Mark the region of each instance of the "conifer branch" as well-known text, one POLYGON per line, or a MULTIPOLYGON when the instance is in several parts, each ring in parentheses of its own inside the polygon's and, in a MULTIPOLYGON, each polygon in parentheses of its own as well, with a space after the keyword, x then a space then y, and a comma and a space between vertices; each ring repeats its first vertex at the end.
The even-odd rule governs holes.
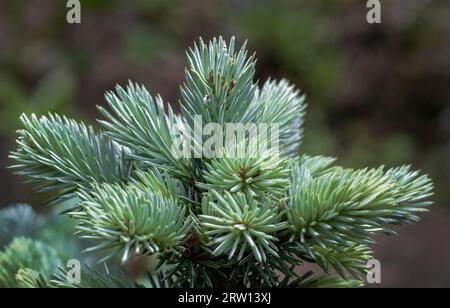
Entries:
POLYGON ((17 151, 11 153, 10 157, 18 163, 11 167, 19 174, 29 177, 31 181, 39 185, 39 191, 57 191, 70 192, 78 188, 88 189, 92 183, 112 183, 121 182, 129 175, 130 167, 123 157, 124 149, 119 146, 102 133, 95 133, 93 128, 57 115, 48 114, 48 117, 37 118, 34 114, 30 117, 22 114, 21 119, 24 128, 18 131, 19 136, 17 142, 19 147, 17 151))
MULTIPOLYGON (((248 55, 245 45, 238 49, 233 38, 228 44, 221 37, 207 43, 202 40, 187 52, 188 65, 180 99, 182 115, 176 115, 169 106, 165 106, 161 97, 154 97, 142 86, 130 83, 125 89, 119 86, 105 96, 110 108, 99 107, 105 132, 97 132, 90 126, 56 115, 41 117, 22 115, 23 128, 18 131, 18 149, 10 155, 16 162, 12 169, 26 177, 42 191, 53 191, 66 198, 76 198, 78 205, 66 211, 77 221, 77 235, 95 242, 86 252, 106 251, 105 260, 119 254, 126 263, 132 255, 156 255, 160 261, 157 273, 149 275, 149 285, 157 287, 358 287, 371 253, 374 233, 388 231, 389 225, 416 222, 420 213, 426 211, 433 193, 432 180, 408 167, 353 170, 336 166, 334 157, 299 155, 306 106, 305 97, 286 80, 268 80, 260 89, 254 79, 256 58, 248 55), (274 135, 266 141, 252 139, 245 133, 225 144, 222 152, 215 148, 205 152, 225 154, 211 157, 175 157, 172 148, 177 129, 187 136, 195 133, 194 120, 199 115, 204 123, 276 124, 279 128, 279 150, 256 151, 254 156, 237 157, 230 154, 241 147, 247 150, 275 143, 274 135), (297 274, 295 268, 306 262, 317 263, 322 269, 324 275, 297 274), (357 280, 347 280, 351 275, 357 280)), ((49 280, 60 260, 59 250, 46 243, 20 238, 0 250, 0 285, 31 287, 72 287, 63 281, 64 270, 49 280), (34 254, 33 258, 21 251, 22 245, 34 254)), ((143 287, 133 281, 101 271, 85 269, 80 287, 143 287)), ((27 211, 16 210, 13 214, 24 217, 16 220, 0 212, 0 241, 3 236, 2 224, 16 226, 18 234, 27 235, 29 230, 18 221, 33 223, 33 216, 27 211)), ((54 246, 63 246, 60 241, 54 241, 54 246)), ((197 141, 188 145, 200 146, 197 141)))
POLYGON ((119 86, 116 87, 116 93, 110 91, 105 95, 113 114, 99 105, 98 110, 105 116, 107 120, 98 120, 107 130, 107 134, 113 139, 122 145, 131 149, 133 151, 127 155, 139 162, 145 167, 155 167, 170 171, 176 175, 189 176, 189 160, 175 158, 171 151, 173 131, 176 125, 182 125, 182 119, 174 113, 169 105, 167 115, 164 110, 164 104, 160 96, 153 98, 144 87, 130 82, 126 90, 119 86))
POLYGON ((86 250, 87 251, 108 250, 112 251, 104 260, 122 252, 122 262, 127 261, 130 254, 134 253, 138 255, 166 252, 178 253, 184 240, 186 239, 192 224, 185 207, 181 205, 172 197, 166 198, 159 194, 148 190, 141 190, 138 186, 130 185, 123 187, 119 185, 104 184, 96 187, 92 193, 79 191, 78 195, 81 200, 80 209, 69 214, 80 222, 78 228, 83 238, 99 241, 101 243, 86 250))
POLYGON ((329 245, 347 245, 353 243, 362 243, 369 244, 373 243, 371 236, 375 233, 383 230, 384 225, 416 221, 417 219, 416 213, 425 211, 424 207, 431 203, 423 200, 430 196, 433 187, 427 176, 420 176, 415 172, 409 172, 408 166, 389 170, 385 173, 382 168, 368 170, 336 169, 332 172, 313 178, 306 166, 302 166, 297 173, 301 178, 296 185, 292 185, 290 201, 287 206, 287 214, 292 234, 291 240, 299 239, 301 243, 312 243, 325 247, 329 245))

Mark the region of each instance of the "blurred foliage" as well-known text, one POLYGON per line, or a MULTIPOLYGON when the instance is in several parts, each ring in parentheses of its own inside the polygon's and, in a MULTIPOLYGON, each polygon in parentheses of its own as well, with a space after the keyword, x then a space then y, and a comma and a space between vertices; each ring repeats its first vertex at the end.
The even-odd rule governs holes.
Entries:
POLYGON ((60 245, 62 249, 58 249, 60 255, 75 258, 80 256, 80 250, 83 246, 75 241, 73 245, 64 243, 72 240, 72 233, 74 232, 75 222, 63 215, 57 214, 68 205, 62 204, 56 207, 49 213, 42 215, 35 212, 29 204, 17 204, 0 209, 0 250, 8 245, 17 237, 23 237, 36 239, 50 244, 56 248, 60 245))
MULTIPOLYGON (((100 265, 93 269, 89 267, 97 262, 99 258, 94 254, 87 255, 82 253, 87 247, 87 243, 73 236, 75 228, 75 221, 65 215, 57 214, 65 209, 70 208, 73 199, 57 206, 51 213, 44 216, 37 213, 27 204, 17 204, 0 210, 0 287, 44 287, 55 286, 50 282, 55 276, 61 285, 65 283, 66 272, 65 265, 68 260, 78 259, 82 266, 83 286, 89 285, 95 277, 90 274, 102 273, 100 265)), ((127 265, 126 270, 119 266, 119 259, 108 262, 115 270, 110 272, 123 278, 126 273, 130 278, 142 280, 142 284, 148 284, 147 280, 141 275, 147 271, 157 266, 157 258, 142 257, 132 259, 127 265)), ((108 281, 109 271, 108 269, 103 275, 105 286, 109 283, 120 283, 120 281, 108 281)), ((122 283, 128 284, 128 280, 122 283)), ((102 267, 108 265, 104 263, 102 267)), ((97 281, 97 285, 101 282, 97 281)))
POLYGON ((32 271, 32 275, 36 275, 37 272, 42 273, 46 278, 50 278, 51 274, 55 272, 62 263, 57 254, 56 250, 49 245, 45 243, 27 238, 19 237, 14 240, 4 251, 0 252, 0 286, 10 288, 18 286, 18 282, 16 279, 16 275, 18 275, 20 270, 32 271))
POLYGON ((7 287, 21 287, 36 283, 42 278, 46 280, 50 279, 51 275, 57 272, 58 268, 71 259, 78 259, 87 262, 89 261, 80 254, 83 247, 82 243, 73 237, 74 223, 68 218, 54 213, 45 217, 38 214, 27 204, 19 204, 14 206, 8 207, 0 210, 0 286, 7 287))
POLYGON ((38 216, 28 204, 17 204, 17 205, 0 210, 0 249, 7 245, 17 236, 30 236, 36 233, 42 222, 38 216))

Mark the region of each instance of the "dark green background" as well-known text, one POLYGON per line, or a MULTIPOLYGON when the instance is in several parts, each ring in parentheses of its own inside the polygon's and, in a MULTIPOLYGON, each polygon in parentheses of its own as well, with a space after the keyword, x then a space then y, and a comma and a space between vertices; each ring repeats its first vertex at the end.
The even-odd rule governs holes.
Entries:
POLYGON ((338 156, 340 164, 350 167, 377 166, 381 164, 392 166, 407 163, 430 174, 436 186, 435 204, 419 225, 399 228, 401 236, 396 238, 379 237, 379 246, 374 249, 382 264, 383 286, 450 286, 450 103, 450 1, 394 0, 382 1, 382 24, 373 26, 366 22, 366 1, 356 0, 312 1, 288 0, 198 1, 138 0, 130 1, 96 0, 82 1, 82 24, 68 25, 65 19, 67 11, 64 0, 38 0, 16 1, 0 1, 0 207, 15 202, 28 201, 44 212, 43 201, 46 196, 32 194, 31 187, 5 169, 11 163, 6 156, 14 146, 15 131, 19 126, 18 117, 22 112, 42 114, 49 110, 67 114, 94 124, 97 104, 104 104, 103 93, 118 83, 124 85, 128 79, 145 84, 152 93, 159 93, 169 102, 176 106, 179 95, 178 85, 182 82, 186 48, 200 36, 206 39, 220 35, 228 38, 234 35, 240 43, 248 38, 249 48, 258 55, 257 76, 262 82, 268 77, 287 77, 307 94, 309 104, 303 152, 338 156))

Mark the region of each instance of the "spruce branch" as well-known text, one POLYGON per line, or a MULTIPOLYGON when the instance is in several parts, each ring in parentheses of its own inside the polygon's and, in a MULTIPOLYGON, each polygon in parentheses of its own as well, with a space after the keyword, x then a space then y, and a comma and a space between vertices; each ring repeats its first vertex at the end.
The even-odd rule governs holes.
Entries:
POLYGON ((346 278, 347 273, 358 279, 361 275, 366 273, 367 269, 367 262, 373 258, 371 249, 366 245, 355 244, 352 246, 345 247, 328 245, 326 248, 319 246, 314 246, 308 249, 309 252, 315 262, 323 269, 325 273, 329 273, 333 270, 342 277, 346 278))
POLYGON ((294 172, 299 172, 300 168, 304 166, 306 169, 309 175, 313 177, 317 177, 326 173, 332 171, 337 168, 332 166, 337 159, 332 157, 316 156, 312 156, 304 154, 298 158, 293 161, 294 170, 292 176, 294 180, 303 178, 294 172))
POLYGON ((231 39, 228 45, 223 38, 218 39, 214 39, 207 44, 202 39, 187 52, 188 67, 185 71, 186 77, 186 82, 181 88, 181 105, 183 114, 192 129, 195 115, 201 115, 204 121, 208 123, 245 123, 250 120, 248 112, 251 116, 251 104, 256 86, 253 82, 255 70, 255 56, 248 57, 245 43, 239 50, 235 49, 235 38, 231 39))
POLYGON ((217 203, 204 201, 203 214, 199 216, 201 221, 201 226, 206 229, 206 234, 211 237, 209 244, 215 247, 212 255, 227 254, 229 259, 232 259, 236 254, 239 261, 245 256, 247 246, 249 246, 255 258, 260 262, 265 262, 267 258, 266 255, 271 254, 278 257, 278 248, 274 243, 279 240, 273 235, 287 227, 286 223, 281 222, 281 211, 268 200, 264 204, 260 204, 253 198, 241 193, 233 195, 226 191, 224 197, 216 191, 211 191, 217 203))
POLYGON ((95 133, 93 128, 66 118, 51 114, 46 117, 37 118, 34 114, 30 117, 24 115, 20 117, 24 128, 18 131, 19 137, 17 141, 19 147, 16 152, 11 153, 10 157, 19 163, 11 167, 19 174, 26 176, 33 182, 39 185, 39 191, 63 191, 63 193, 69 193, 78 188, 88 189, 92 183, 108 183, 121 182, 129 173, 129 165, 123 158, 123 149, 102 133, 95 133))
POLYGON ((290 185, 289 175, 290 171, 287 159, 278 156, 273 149, 267 149, 263 151, 257 151, 256 139, 245 143, 240 143, 225 149, 224 158, 213 158, 210 162, 206 162, 203 174, 204 183, 199 183, 198 186, 204 189, 213 189, 217 191, 225 190, 233 193, 238 192, 246 193, 254 197, 261 197, 283 198, 290 185), (256 149, 252 154, 251 149, 256 149))
POLYGON ((297 157, 302 138, 304 117, 306 109, 305 96, 300 96, 299 91, 285 79, 278 81, 268 79, 260 90, 256 90, 252 105, 256 111, 256 120, 258 123, 279 124, 279 136, 281 149, 287 157, 297 157))
POLYGON ((301 243, 312 243, 324 247, 328 245, 348 245, 356 242, 369 244, 373 243, 371 236, 375 233, 383 230, 384 225, 415 221, 418 219, 415 213, 424 211, 424 207, 430 204, 425 198, 430 197, 432 186, 427 176, 420 176, 415 172, 409 172, 409 168, 403 167, 389 170, 385 173, 382 168, 368 170, 336 169, 332 172, 313 178, 310 174, 306 166, 302 166, 296 174, 303 177, 297 181, 297 185, 291 187, 290 200, 287 205, 287 214, 292 235, 291 240, 299 239, 301 243))
POLYGON ((146 190, 141 190, 138 186, 130 185, 123 187, 119 185, 104 184, 95 186, 93 192, 85 192, 81 191, 77 194, 81 200, 80 209, 70 213, 71 216, 79 221, 78 229, 83 238, 99 241, 101 243, 86 250, 86 251, 109 250, 111 251, 103 261, 121 252, 123 262, 127 261, 130 253, 143 254, 154 254, 160 252, 170 252, 175 253, 184 248, 180 245, 186 238, 192 224, 185 207, 177 202, 173 197, 166 198, 159 194, 146 190))
MULTIPOLYGON (((18 149, 10 155, 16 162, 12 169, 25 176, 42 191, 55 191, 66 198, 75 198, 78 205, 66 211, 77 223, 77 235, 95 242, 85 252, 106 251, 105 260, 121 253, 123 262, 127 262, 132 255, 154 255, 161 261, 156 273, 149 276, 149 285, 155 287, 353 287, 362 285, 360 280, 348 280, 350 276, 360 279, 372 254, 371 249, 374 233, 388 231, 389 225, 416 222, 420 213, 427 210, 433 187, 430 179, 409 167, 366 169, 357 170, 338 167, 332 157, 299 155, 306 104, 305 97, 286 80, 267 80, 260 89, 254 80, 255 58, 247 53, 245 44, 238 50, 232 38, 228 44, 220 37, 207 43, 202 40, 187 52, 186 82, 181 87, 181 115, 176 115, 169 106, 165 106, 161 97, 154 97, 142 86, 132 83, 106 95, 109 108, 99 107, 105 132, 97 132, 90 126, 56 115, 39 118, 22 115, 23 128, 18 131, 18 149), (260 151, 247 151, 277 144, 272 134, 268 140, 254 139, 248 131, 233 139, 220 135, 218 141, 233 141, 220 150, 215 143, 205 157, 176 157, 172 150, 177 132, 181 130, 182 141, 198 148, 198 142, 184 138, 195 133, 195 116, 200 116, 205 123, 228 124, 273 124, 279 128, 279 154, 276 147, 260 151), (317 263, 325 275, 296 274, 296 268, 306 262, 317 263), (238 156, 241 149, 245 156, 238 156)), ((16 239, 0 253, 0 285, 74 287, 64 282, 65 274, 63 270, 50 282, 48 277, 60 260, 61 241, 54 240, 57 232, 41 234, 56 247, 26 239, 16 239), (22 250, 24 246, 36 256, 31 260, 22 250)), ((128 279, 102 271, 84 269, 81 287, 143 287, 128 279)), ((18 234, 27 235, 35 219, 27 209, 0 213, 0 241, 4 234, 2 224, 14 227, 18 234), (14 215, 23 215, 24 227, 14 215)))
POLYGON ((151 168, 144 171, 140 170, 136 170, 129 184, 131 184, 142 191, 149 191, 155 194, 159 194, 165 198, 174 198, 181 197, 186 195, 186 191, 183 183, 179 180, 171 176, 166 172, 162 172, 156 168, 151 168))
POLYGON ((116 93, 110 91, 106 95, 106 99, 113 113, 111 113, 101 106, 97 107, 107 120, 98 120, 107 130, 107 134, 113 139, 122 145, 132 150, 127 156, 139 162, 145 167, 155 167, 170 171, 179 176, 189 176, 189 160, 175 158, 172 152, 173 131, 176 125, 183 125, 180 117, 174 114, 169 105, 167 115, 164 110, 164 104, 160 96, 153 98, 144 87, 130 82, 126 89, 119 86, 116 87, 116 93))

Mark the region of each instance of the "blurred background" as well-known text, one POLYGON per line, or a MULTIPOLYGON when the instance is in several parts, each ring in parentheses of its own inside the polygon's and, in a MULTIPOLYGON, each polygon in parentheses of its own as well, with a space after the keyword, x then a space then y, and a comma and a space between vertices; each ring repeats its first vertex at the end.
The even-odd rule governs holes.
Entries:
POLYGON ((240 43, 248 40, 249 49, 257 55, 257 78, 262 81, 269 77, 290 79, 306 94, 309 102, 303 152, 336 156, 339 164, 349 167, 410 164, 431 176, 436 186, 435 203, 419 224, 397 228, 401 237, 377 237, 378 245, 374 248, 382 266, 382 287, 450 287, 450 9, 450 1, 412 0, 382 0, 382 24, 373 25, 366 22, 366 1, 358 0, 309 1, 305 0, 221 0, 127 0, 82 0, 81 24, 68 24, 66 2, 61 0, 0 1, 0 207, 19 202, 28 202, 40 211, 48 211, 44 204, 45 196, 35 194, 22 178, 13 175, 6 167, 11 164, 7 154, 14 148, 15 131, 19 126, 18 117, 23 112, 40 114, 50 111, 67 114, 95 125, 96 105, 104 103, 103 93, 118 84, 124 85, 129 79, 144 84, 153 94, 160 93, 165 100, 176 106, 179 95, 179 85, 184 79, 185 49, 201 36, 206 39, 221 35, 228 39, 234 35, 240 43))

